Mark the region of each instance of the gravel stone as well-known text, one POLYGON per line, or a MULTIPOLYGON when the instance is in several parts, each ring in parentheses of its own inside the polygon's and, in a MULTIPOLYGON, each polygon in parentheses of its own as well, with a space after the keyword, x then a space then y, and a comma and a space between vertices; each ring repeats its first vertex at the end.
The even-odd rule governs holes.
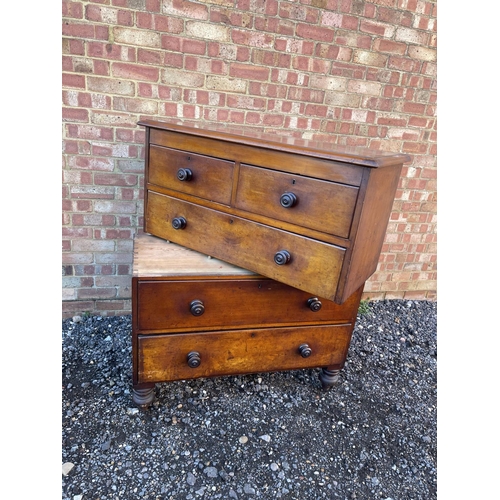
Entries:
POLYGON ((148 410, 136 409, 131 398, 131 316, 101 317, 84 316, 62 321, 62 465, 75 464, 70 473, 62 476, 62 499, 139 500, 223 499, 296 500, 396 499, 403 500, 437 500, 436 446, 437 356, 436 329, 437 303, 426 301, 387 300, 370 302, 367 313, 359 315, 340 384, 327 391, 322 390, 316 369, 176 381, 157 385, 155 400, 148 410))
POLYGON ((69 462, 65 462, 67 463, 63 463, 62 468, 62 472, 63 476, 67 476, 71 471, 74 467, 74 464, 69 462))
POLYGON ((203 472, 209 477, 210 477, 214 478, 218 476, 218 473, 217 468, 213 467, 206 467, 203 472))

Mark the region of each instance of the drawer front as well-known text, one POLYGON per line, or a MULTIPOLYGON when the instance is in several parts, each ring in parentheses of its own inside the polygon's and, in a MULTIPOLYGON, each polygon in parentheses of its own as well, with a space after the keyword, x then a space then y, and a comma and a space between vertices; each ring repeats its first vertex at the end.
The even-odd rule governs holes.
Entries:
POLYGON ((340 247, 293 234, 277 229, 153 192, 149 192, 145 216, 146 232, 160 237, 255 272, 272 279, 331 300, 334 299, 345 251, 340 247), (184 228, 174 229, 173 225, 184 228))
POLYGON ((236 206, 241 209, 287 222, 343 237, 348 239, 358 193, 358 188, 333 182, 310 178, 247 165, 241 165, 239 175, 236 199, 236 206))
POLYGON ((350 322, 356 314, 359 303, 359 293, 354 294, 340 306, 331 301, 314 296, 276 281, 265 279, 249 279, 243 280, 231 279, 225 280, 162 281, 139 281, 137 294, 137 327, 139 333, 162 333, 180 331, 194 331, 230 328, 242 328, 280 326, 295 324, 310 324, 320 322, 350 322))
POLYGON ((229 205, 231 200, 233 172, 234 162, 157 146, 151 145, 149 155, 149 182, 153 184, 206 199, 229 205))
POLYGON ((194 334, 176 334, 157 336, 139 336, 138 341, 138 383, 156 382, 214 376, 330 366, 342 368, 347 354, 352 328, 351 324, 327 326, 222 331, 194 334), (305 343, 310 350, 310 356, 302 357, 300 349, 305 343), (189 358, 194 366, 198 362, 198 366, 191 367, 188 363, 189 358))

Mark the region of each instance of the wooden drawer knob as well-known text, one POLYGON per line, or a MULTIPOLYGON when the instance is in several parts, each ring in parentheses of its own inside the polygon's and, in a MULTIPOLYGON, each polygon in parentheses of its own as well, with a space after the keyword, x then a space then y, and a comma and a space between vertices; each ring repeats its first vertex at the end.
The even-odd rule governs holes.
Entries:
POLYGON ((296 205, 297 201, 297 197, 294 193, 290 192, 286 192, 280 196, 280 204, 285 208, 290 208, 296 205))
POLYGON ((185 228, 187 224, 187 222, 185 218, 183 217, 175 217, 172 221, 172 227, 177 230, 180 230, 185 228))
POLYGON ((189 367, 194 368, 198 367, 201 363, 201 357, 198 351, 192 351, 188 353, 187 358, 187 362, 189 367))
POLYGON ((193 176, 192 172, 190 169, 186 168, 180 168, 177 173, 177 178, 178 180, 186 182, 191 180, 193 176))
POLYGON ((204 313, 205 309, 203 302, 200 300, 193 300, 190 304, 190 311, 193 316, 200 316, 204 313))
POLYGON ((302 357, 305 358, 309 357, 312 353, 312 351, 308 344, 306 343, 299 345, 299 352, 302 357))
POLYGON ((291 256, 289 252, 285 250, 284 250, 277 252, 274 257, 274 262, 278 265, 284 265, 290 262, 291 258, 291 256))
POLYGON ((322 304, 320 300, 316 297, 312 297, 308 299, 307 304, 311 311, 316 312, 320 310, 322 306, 322 304))

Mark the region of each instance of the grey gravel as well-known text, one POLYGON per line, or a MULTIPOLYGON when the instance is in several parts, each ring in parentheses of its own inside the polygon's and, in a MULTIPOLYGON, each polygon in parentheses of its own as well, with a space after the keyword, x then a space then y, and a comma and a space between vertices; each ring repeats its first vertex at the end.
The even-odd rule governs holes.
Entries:
POLYGON ((322 391, 318 378, 319 369, 200 379, 157 384, 155 403, 147 410, 137 409, 131 400, 131 316, 80 317, 62 322, 62 465, 62 499, 69 500, 148 499, 152 500, 261 499, 315 500, 328 499, 432 500, 437 498, 436 446, 437 362, 436 325, 437 302, 386 300, 369 302, 369 312, 359 315, 340 385, 328 391, 322 391))

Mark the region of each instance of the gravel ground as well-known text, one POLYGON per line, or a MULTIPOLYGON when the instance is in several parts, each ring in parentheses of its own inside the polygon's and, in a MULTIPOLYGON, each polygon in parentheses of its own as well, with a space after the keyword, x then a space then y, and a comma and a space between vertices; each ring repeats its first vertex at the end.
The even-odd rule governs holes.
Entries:
POLYGON ((74 318, 62 323, 63 358, 62 389, 62 496, 63 500, 158 499, 272 499, 309 500, 330 499, 432 500, 437 498, 437 416, 436 344, 437 302, 389 300, 369 302, 369 311, 359 314, 341 384, 327 392, 321 389, 317 369, 182 381, 157 385, 155 402, 148 410, 138 410, 131 401, 131 316, 74 318))

